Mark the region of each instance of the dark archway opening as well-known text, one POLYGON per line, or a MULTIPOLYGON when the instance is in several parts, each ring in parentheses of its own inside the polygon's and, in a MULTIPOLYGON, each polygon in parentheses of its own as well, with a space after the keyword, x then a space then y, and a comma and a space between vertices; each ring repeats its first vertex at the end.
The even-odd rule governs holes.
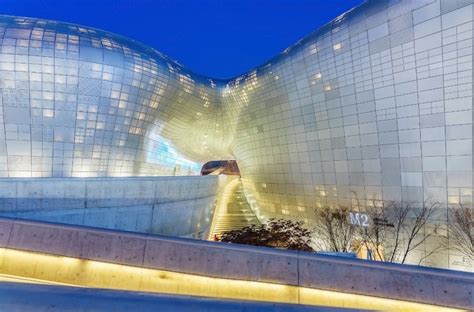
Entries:
POLYGON ((231 175, 236 175, 240 176, 240 171, 236 161, 234 160, 213 160, 215 161, 210 161, 206 163, 202 166, 201 173, 201 175, 210 175, 208 174, 216 175, 220 174, 231 175))

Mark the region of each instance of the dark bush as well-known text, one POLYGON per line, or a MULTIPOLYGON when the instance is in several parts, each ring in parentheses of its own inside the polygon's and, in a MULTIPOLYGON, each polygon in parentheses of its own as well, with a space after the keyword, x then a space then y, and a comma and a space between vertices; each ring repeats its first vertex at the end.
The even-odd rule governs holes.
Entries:
POLYGON ((257 246, 261 246, 292 250, 310 251, 314 251, 310 245, 312 232, 309 230, 303 227, 304 222, 297 222, 289 220, 277 219, 271 219, 267 222, 259 225, 253 225, 240 229, 224 232, 218 239, 219 241, 233 243, 257 246))

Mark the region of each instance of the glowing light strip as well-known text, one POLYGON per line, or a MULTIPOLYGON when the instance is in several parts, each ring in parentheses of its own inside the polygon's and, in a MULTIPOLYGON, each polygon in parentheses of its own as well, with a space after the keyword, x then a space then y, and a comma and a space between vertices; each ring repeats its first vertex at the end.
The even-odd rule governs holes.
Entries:
POLYGON ((436 312, 463 311, 463 310, 418 303, 331 291, 269 283, 226 279, 201 276, 189 274, 143 268, 68 257, 35 253, 4 248, 0 248, 0 273, 12 277, 65 285, 124 290, 199 296, 218 298, 262 301, 350 308, 368 309, 390 311, 429 311, 436 312))
POLYGON ((74 285, 49 281, 41 280, 33 278, 22 277, 14 276, 6 274, 0 274, 0 282, 11 282, 18 283, 37 284, 48 285, 65 286, 84 287, 79 285, 74 285))
POLYGON ((214 240, 214 235, 218 221, 226 222, 225 221, 227 209, 227 206, 229 202, 230 196, 232 193, 232 189, 238 185, 239 181, 237 177, 231 176, 219 176, 220 183, 225 184, 220 189, 219 197, 217 201, 216 206, 213 217, 212 223, 210 228, 208 240, 214 240))

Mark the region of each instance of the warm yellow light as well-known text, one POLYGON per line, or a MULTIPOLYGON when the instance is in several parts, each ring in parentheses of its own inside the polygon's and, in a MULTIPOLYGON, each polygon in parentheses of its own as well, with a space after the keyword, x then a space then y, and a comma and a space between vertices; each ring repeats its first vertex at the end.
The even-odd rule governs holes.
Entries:
POLYGON ((461 311, 463 310, 397 300, 308 288, 268 283, 217 278, 130 266, 53 255, 49 255, 3 248, 0 248, 0 280, 7 280, 66 285, 81 286, 92 288, 100 288, 199 296, 219 298, 276 302, 350 308, 382 310, 387 311, 461 311))
POLYGON ((54 110, 48 109, 44 109, 43 112, 43 117, 51 118, 54 117, 54 110))
POLYGON ((217 200, 215 210, 210 228, 208 240, 214 240, 214 235, 216 231, 218 220, 222 220, 224 223, 227 215, 227 207, 229 203, 230 199, 230 195, 232 194, 234 189, 239 186, 239 181, 234 177, 230 176, 226 176, 224 181, 218 181, 223 185, 219 187, 220 189, 217 200))
POLYGON ((448 203, 451 204, 458 204, 460 203, 459 196, 448 196, 448 203))

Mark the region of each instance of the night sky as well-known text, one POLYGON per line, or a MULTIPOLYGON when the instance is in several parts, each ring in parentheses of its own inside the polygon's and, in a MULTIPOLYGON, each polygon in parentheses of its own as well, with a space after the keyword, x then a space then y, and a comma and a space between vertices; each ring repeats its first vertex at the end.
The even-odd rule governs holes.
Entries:
POLYGON ((118 33, 146 43, 176 60, 192 71, 215 78, 231 78, 243 73, 263 63, 314 30, 351 8, 363 2, 363 0, 0 0, 0 14, 45 18, 75 23, 118 33))

